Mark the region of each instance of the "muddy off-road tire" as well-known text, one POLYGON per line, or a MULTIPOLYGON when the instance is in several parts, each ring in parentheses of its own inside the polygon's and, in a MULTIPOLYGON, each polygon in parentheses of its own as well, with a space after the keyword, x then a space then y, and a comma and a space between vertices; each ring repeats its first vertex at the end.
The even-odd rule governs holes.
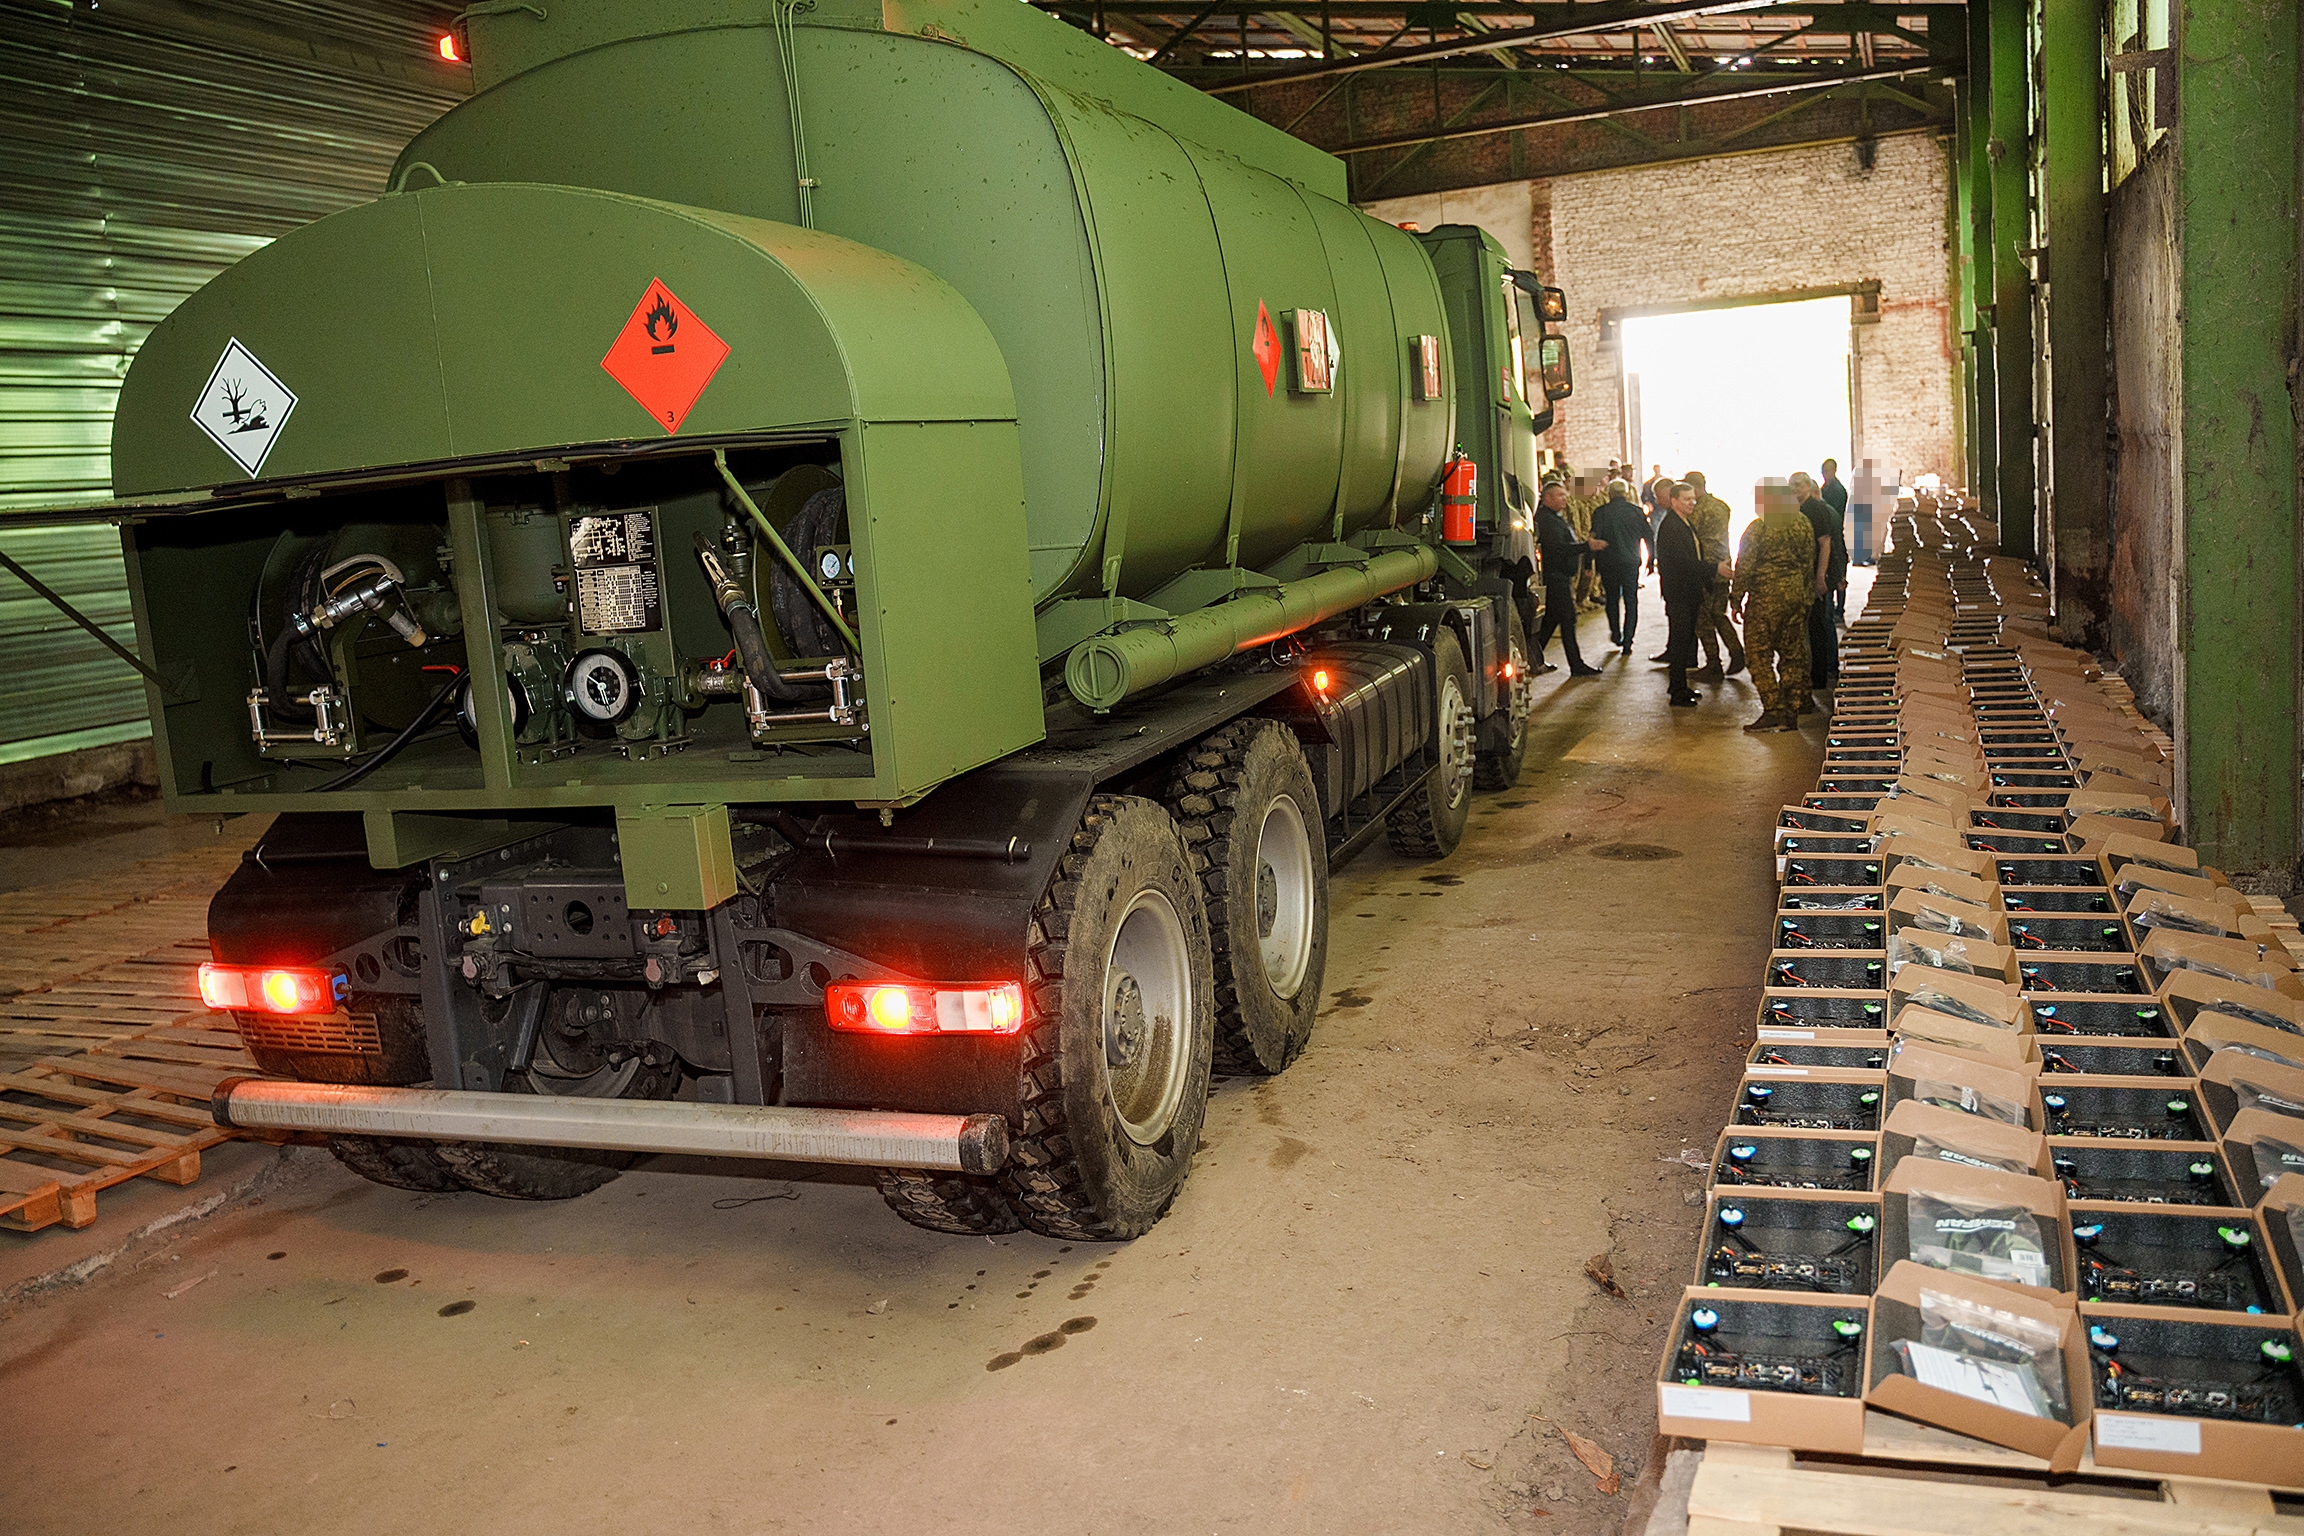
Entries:
POLYGON ((1150 1228, 1173 1203, 1190 1170, 1205 1116, 1211 1067, 1214 984, 1207 914, 1193 860, 1170 814, 1149 799, 1101 794, 1092 800, 1031 922, 1020 1088, 1023 1114, 1002 1179, 1019 1217, 1036 1232, 1065 1240, 1106 1241, 1134 1238, 1150 1228))
POLYGON ((1168 802, 1195 862, 1208 914, 1215 986, 1214 1070, 1229 1075, 1278 1073, 1294 1060, 1309 1039, 1319 1009, 1328 935, 1328 856, 1317 796, 1300 744, 1292 730, 1274 720, 1236 720, 1195 746, 1172 778, 1168 802))
POLYGON ((436 1146, 429 1142, 347 1135, 328 1136, 328 1151, 344 1166, 367 1180, 386 1186, 427 1193, 461 1192, 466 1188, 438 1158, 436 1146))
POLYGON ((1437 737, 1440 762, 1421 790, 1387 817, 1387 836, 1397 852, 1410 857, 1433 859, 1445 857, 1459 845, 1468 820, 1474 770, 1472 688, 1462 651, 1454 634, 1444 630, 1435 641, 1435 662, 1437 737))
POLYGON ((1488 791, 1508 790, 1517 784, 1525 759, 1533 694, 1533 679, 1530 673, 1526 630, 1516 609, 1509 619, 1509 677, 1504 680, 1504 694, 1509 717, 1507 744, 1499 751, 1477 753, 1473 780, 1477 789, 1488 791))
POLYGON ((992 1235, 1016 1232, 1023 1225, 995 1178, 904 1169, 873 1169, 879 1190, 888 1206, 908 1223, 932 1231, 962 1235, 992 1235))

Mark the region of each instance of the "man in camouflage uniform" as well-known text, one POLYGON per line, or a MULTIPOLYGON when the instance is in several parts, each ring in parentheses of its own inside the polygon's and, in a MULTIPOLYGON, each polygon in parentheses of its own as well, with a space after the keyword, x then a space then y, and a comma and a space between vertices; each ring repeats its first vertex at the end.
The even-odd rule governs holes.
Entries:
POLYGON ((1717 577, 1708 592, 1697 619, 1697 633, 1707 664, 1697 675, 1701 681, 1718 682, 1743 671, 1746 665, 1745 649, 1728 616, 1729 588, 1732 575, 1730 538, 1731 510, 1725 501, 1709 493, 1703 472, 1691 470, 1683 478, 1697 493, 1696 511, 1691 521, 1704 560, 1716 568, 1717 577))
MULTIPOLYGON (((1588 540, 1591 534, 1593 512, 1607 499, 1584 475, 1572 475, 1572 494, 1563 515, 1579 539, 1588 540)), ((1572 586, 1577 612, 1597 611, 1601 606, 1601 585, 1596 566, 1586 559, 1576 573, 1572 586)))
POLYGON ((1821 541, 1783 482, 1771 481, 1761 489, 1762 515, 1747 526, 1741 541, 1732 586, 1732 610, 1743 623, 1750 669, 1763 706, 1761 715, 1744 728, 1748 731, 1796 731, 1799 713, 1810 692, 1807 628, 1810 604, 1816 599, 1821 541))

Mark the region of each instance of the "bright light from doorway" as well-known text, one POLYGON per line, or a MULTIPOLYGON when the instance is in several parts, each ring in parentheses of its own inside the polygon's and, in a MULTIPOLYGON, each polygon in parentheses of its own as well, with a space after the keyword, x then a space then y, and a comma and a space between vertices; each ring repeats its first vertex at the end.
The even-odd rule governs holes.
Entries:
POLYGON ((1846 479, 1850 465, 1849 300, 1836 298, 1735 307, 1626 319, 1620 333, 1624 370, 1639 381, 1638 468, 1643 477, 1653 463, 1676 475, 1693 468, 1705 472, 1711 490, 1733 508, 1733 537, 1755 513, 1754 487, 1763 476, 1781 479, 1802 468, 1815 476, 1824 457, 1838 459, 1846 479))

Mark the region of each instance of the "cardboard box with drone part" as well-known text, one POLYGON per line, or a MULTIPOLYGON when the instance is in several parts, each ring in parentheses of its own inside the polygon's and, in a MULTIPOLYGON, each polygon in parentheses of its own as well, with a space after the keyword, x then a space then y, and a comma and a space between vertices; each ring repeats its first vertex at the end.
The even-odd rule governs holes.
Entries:
POLYGON ((2252 1200, 2261 1200, 2283 1176, 2304 1174, 2304 1120, 2260 1108, 2240 1111, 2224 1128, 2221 1144, 2233 1179, 2242 1194, 2252 1200))
POLYGON ((1746 1068, 1729 1121, 1731 1127, 1835 1130, 1877 1132, 1880 1126, 1884 1069, 1847 1070, 1772 1064, 1746 1068))
POLYGON ((2304 1121, 2304 1069, 2228 1047, 2213 1054, 2198 1073, 2199 1094, 2209 1116, 2222 1135, 2244 1111, 2255 1110, 2304 1121))
POLYGON ((1968 847, 1955 832, 1922 830, 1886 834, 1880 850, 1887 873, 1911 863, 1932 870, 1956 872, 1984 882, 1996 880, 1997 860, 1994 854, 1968 847))
POLYGON ((1767 987, 1799 990, 1870 990, 1882 988, 1886 978, 1886 958, 1882 949, 1861 950, 1806 947, 1771 951, 1765 973, 1767 987))
POLYGON ((1891 1108, 1884 1123, 1877 1154, 1883 1179, 1908 1160, 1990 1170, 2043 1179, 2056 1177, 2048 1142, 2041 1132, 1909 1099, 1891 1108))
POLYGON ((1915 966, 1936 971, 1968 975, 2020 987, 2024 975, 2015 949, 1980 938, 1970 938, 1907 928, 1896 933, 1886 941, 1885 952, 1891 973, 1897 974, 1915 966))
POLYGON ((1898 889, 1889 901, 1886 917, 1888 932, 1892 935, 1907 928, 1965 938, 1980 938, 1996 945, 2009 945, 2009 916, 2003 911, 1938 894, 1923 887, 1906 886, 1898 889))
POLYGON ((1911 836, 1958 842, 1961 832, 1955 812, 1934 802, 1906 797, 1887 802, 1869 817, 1872 833, 1882 837, 1911 836))
POLYGON ((2126 898, 2122 914, 2132 931, 2142 936, 2159 929, 2188 932, 2257 944, 2278 942, 2269 924, 2262 917, 2236 904, 2146 887, 2137 889, 2126 898))
POLYGON ((1873 1192, 1879 1138, 1877 1133, 1799 1130, 1733 1126, 1725 1129, 1716 1143, 1707 1179, 1708 1187, 1727 1189, 1812 1189, 1868 1193, 1873 1192))
POLYGON ((1904 1158, 1882 1176, 1878 1255, 1883 1268, 1905 1259, 1954 1273, 2057 1292, 2074 1291, 2076 1270, 2062 1186, 2053 1179, 1957 1164, 1939 1159, 1904 1158))
POLYGON ((2258 1222, 2285 1293, 2290 1314, 2304 1313, 2304 1173, 2286 1172, 2275 1179, 2256 1210, 2258 1222))
POLYGON ((2136 954, 2155 991, 2177 972, 2188 969, 2267 989, 2304 1001, 2304 977, 2296 972, 2292 959, 2281 945, 2271 940, 2228 939, 2164 928, 2148 929, 2136 954))
POLYGON ((1890 979, 1888 990, 1889 1021, 1892 1028, 1895 1016, 1908 1006, 1921 1006, 2026 1033, 2034 1032, 2032 1006, 2022 991, 2008 981, 1919 965, 1905 965, 1890 979))
POLYGON ((2068 1296, 1938 1271, 1906 1260, 1892 1265, 1875 1291, 1865 1375, 1868 1405, 2044 1459, 2053 1471, 2069 1472, 2079 1465, 2087 1443, 2092 1391, 2085 1341, 2074 1304, 2068 1296))
POLYGON ((1883 1078, 1889 1037, 1885 1030, 1762 1029, 1747 1053, 1746 1076, 1753 1076, 1779 1069, 1827 1068, 1868 1072, 1883 1078))
MULTIPOLYGON (((2155 824, 2164 830, 2173 827, 2173 806, 2168 799, 2137 788, 2116 787, 2118 781, 2108 781, 2105 785, 2090 784, 2071 792, 2066 801, 2066 811, 2073 816, 2098 815, 2139 820, 2147 825, 2155 824)), ((2138 829, 2149 838, 2150 832, 2138 829)))
POLYGON ((1809 949, 1824 952, 1847 950, 1883 951, 1887 941, 1887 915, 1877 911, 1827 912, 1796 908, 1780 909, 1776 916, 1775 938, 1777 950, 1809 949))
POLYGON ((1705 1218, 1695 1258, 1693 1285, 1792 1291, 1843 1296, 1868 1296, 1880 1271, 1875 1255, 1880 1209, 1878 1196, 1834 1191, 1745 1189, 1717 1186, 1708 1193, 1705 1218))
POLYGON ((1885 900, 1891 902, 1904 890, 1917 890, 1947 897, 1975 906, 1998 910, 2003 905, 1999 883, 1996 878, 1982 879, 1957 872, 1929 867, 1913 862, 1907 862, 1884 876, 1885 900))
POLYGON ((2131 863, 2207 880, 2221 886, 2229 884, 2221 872, 2201 864, 2197 852, 2186 846, 2143 837, 2112 835, 2092 851, 2099 863, 2105 884, 2117 884, 2121 871, 2131 863))
POLYGON ((1780 810, 1777 824, 1778 830, 1802 830, 1827 835, 1863 835, 1870 832, 1873 813, 1868 812, 1845 815, 1818 811, 1813 808, 1795 805, 1784 805, 1780 810))
POLYGON ((2075 757, 2080 766, 2090 774, 2090 787, 2096 787, 2099 775, 2109 783, 2125 781, 2136 784, 2147 792, 2165 793, 2173 783, 2173 774, 2165 761, 2107 745, 2089 744, 2077 750, 2075 757))
POLYGON ((1758 1039, 1824 1039, 1823 1031, 1878 1031, 1886 1027, 1888 1003, 1885 991, 1864 988, 1774 987, 1764 989, 1755 1024, 1758 1039), (1788 1033, 1784 1031, 1808 1031, 1813 1033, 1788 1033))
POLYGON ((2220 1012, 2304 1035, 2304 1001, 2278 991, 2191 969, 2170 972, 2160 983, 2156 995, 2179 1027, 2187 1027, 2204 1012, 2220 1012))
POLYGON ((1985 1023, 1924 1007, 1910 1005, 1897 1012, 1894 1033, 1897 1038, 1917 1044, 1950 1049, 2022 1071, 2040 1072, 2044 1060, 2037 1035, 2025 1030, 1985 1023))
POLYGON ((2237 1178, 2217 1143, 2142 1142, 2050 1137, 2049 1151, 2071 1207, 2131 1207, 2170 1210, 2234 1209, 2245 1204, 2237 1178))
POLYGON ((2271 1422, 2249 1422, 2201 1413, 2145 1411, 2100 1402, 2093 1415, 2094 1465, 2169 1476, 2228 1479, 2290 1490, 2304 1483, 2304 1377, 2298 1370, 2299 1343, 2292 1320, 2084 1303, 2080 1321, 2091 1339, 2110 1338, 2112 1351, 2097 1350, 2090 1374, 2092 1395, 2097 1394, 2096 1378, 2116 1362, 2122 1371, 2111 1385, 2163 1400, 2171 1391, 2217 1395, 2234 1407, 2252 1399, 2271 1422))
POLYGON ((2037 1131, 2046 1130, 2038 1072, 2007 1061, 1942 1046, 1900 1040, 1891 1048, 1883 1103, 1890 1114, 1901 1102, 1919 1102, 1972 1114, 2037 1131))
POLYGON ((2097 814, 2075 815, 2067 829, 2067 835, 2076 850, 2085 853, 2097 852, 2109 839, 2138 837, 2165 839, 2170 835, 2170 830, 2156 822, 2140 822, 2125 817, 2097 814))
POLYGON ((2197 1079, 2156 1075, 2146 1078, 2057 1073, 2046 1075, 2041 1085, 2046 1133, 2053 1138, 2077 1138, 2131 1144, 2212 1142, 2217 1133, 2202 1105, 2197 1079))
POLYGON ((2221 1012, 2209 1011, 2198 1014, 2183 1038, 2184 1051, 2193 1073, 2201 1072, 2218 1053, 2229 1048, 2304 1072, 2304 1035, 2278 1029, 2221 1012))
POLYGON ((2137 1202, 2073 1202, 2069 1227, 2078 1252, 2079 1298, 2082 1302, 2287 1318, 2292 1311, 2254 1213, 2238 1208, 2151 1206, 2137 1202))
POLYGON ((1871 1311, 1868 1299, 1765 1290, 1697 1288, 1686 1293, 1666 1341, 1657 1387, 1658 1428, 1664 1434, 1846 1455, 1861 1454, 1864 1445, 1863 1342, 1871 1311), (1809 1390, 1779 1390, 1736 1384, 1775 1376, 1810 1382, 1809 1390), (1697 1329, 1699 1311, 1711 1326, 1697 1329))
POLYGON ((2201 900, 2213 901, 2239 914, 2251 911, 2245 895, 2229 886, 2194 874, 2131 862, 2123 865, 2109 887, 2120 903, 2131 901, 2138 890, 2153 889, 2201 900))

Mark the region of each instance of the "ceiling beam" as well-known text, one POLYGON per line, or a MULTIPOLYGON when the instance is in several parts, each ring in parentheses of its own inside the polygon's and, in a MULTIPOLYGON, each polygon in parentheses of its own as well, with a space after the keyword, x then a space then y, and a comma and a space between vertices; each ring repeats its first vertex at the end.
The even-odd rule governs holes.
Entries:
POLYGON ((1682 0, 1663 6, 1608 3, 1571 7, 1578 15, 1546 26, 1496 32, 1473 38, 1383 51, 1354 59, 1252 76, 1205 87, 1209 94, 1225 95, 1265 85, 1289 84, 1399 65, 1429 63, 1572 37, 1651 26, 1660 20, 1769 9, 1774 0, 1682 0))
POLYGON ((1693 73, 1693 66, 1687 50, 1669 23, 1658 22, 1654 28, 1658 39, 1677 71, 1684 74, 1693 73))
MULTIPOLYGON (((1456 15, 1477 16, 1492 22, 1519 20, 1528 26, 1549 15, 1567 16, 1577 9, 1599 12, 1597 4, 1570 5, 1563 0, 1524 0, 1520 3, 1506 3, 1502 0, 1456 0, 1447 7, 1456 15)), ((1880 7, 1846 0, 1777 0, 1764 8, 1777 15, 1845 19, 1842 31, 1863 30, 1865 15, 1872 15, 1871 31, 1892 31, 1877 20, 1880 7)), ((1189 8, 1178 0, 1104 0, 1100 7, 1095 0, 1032 0, 1038 9, 1083 17, 1100 8, 1106 15, 1175 15, 1189 8)), ((1335 20, 1399 20, 1407 7, 1402 0, 1330 0, 1328 11, 1335 20)), ((1893 6, 1894 16, 1918 16, 1957 21, 1964 16, 1965 6, 1927 3, 1893 6)), ((1219 14, 1268 14, 1270 0, 1224 0, 1217 8, 1219 14)))
POLYGON ((1811 75, 1752 78, 1750 84, 1739 88, 1704 90, 1682 87, 1643 99, 1625 99, 1576 109, 1529 115, 1486 123, 1451 126, 1395 134, 1329 148, 1330 152, 1344 156, 1407 148, 1423 144, 1611 118, 1619 114, 1640 112, 1675 106, 1742 100, 1793 92, 1824 90, 1874 80, 1886 80, 1931 73, 1943 66, 1932 63, 1918 63, 1871 70, 1853 70, 1811 75))

